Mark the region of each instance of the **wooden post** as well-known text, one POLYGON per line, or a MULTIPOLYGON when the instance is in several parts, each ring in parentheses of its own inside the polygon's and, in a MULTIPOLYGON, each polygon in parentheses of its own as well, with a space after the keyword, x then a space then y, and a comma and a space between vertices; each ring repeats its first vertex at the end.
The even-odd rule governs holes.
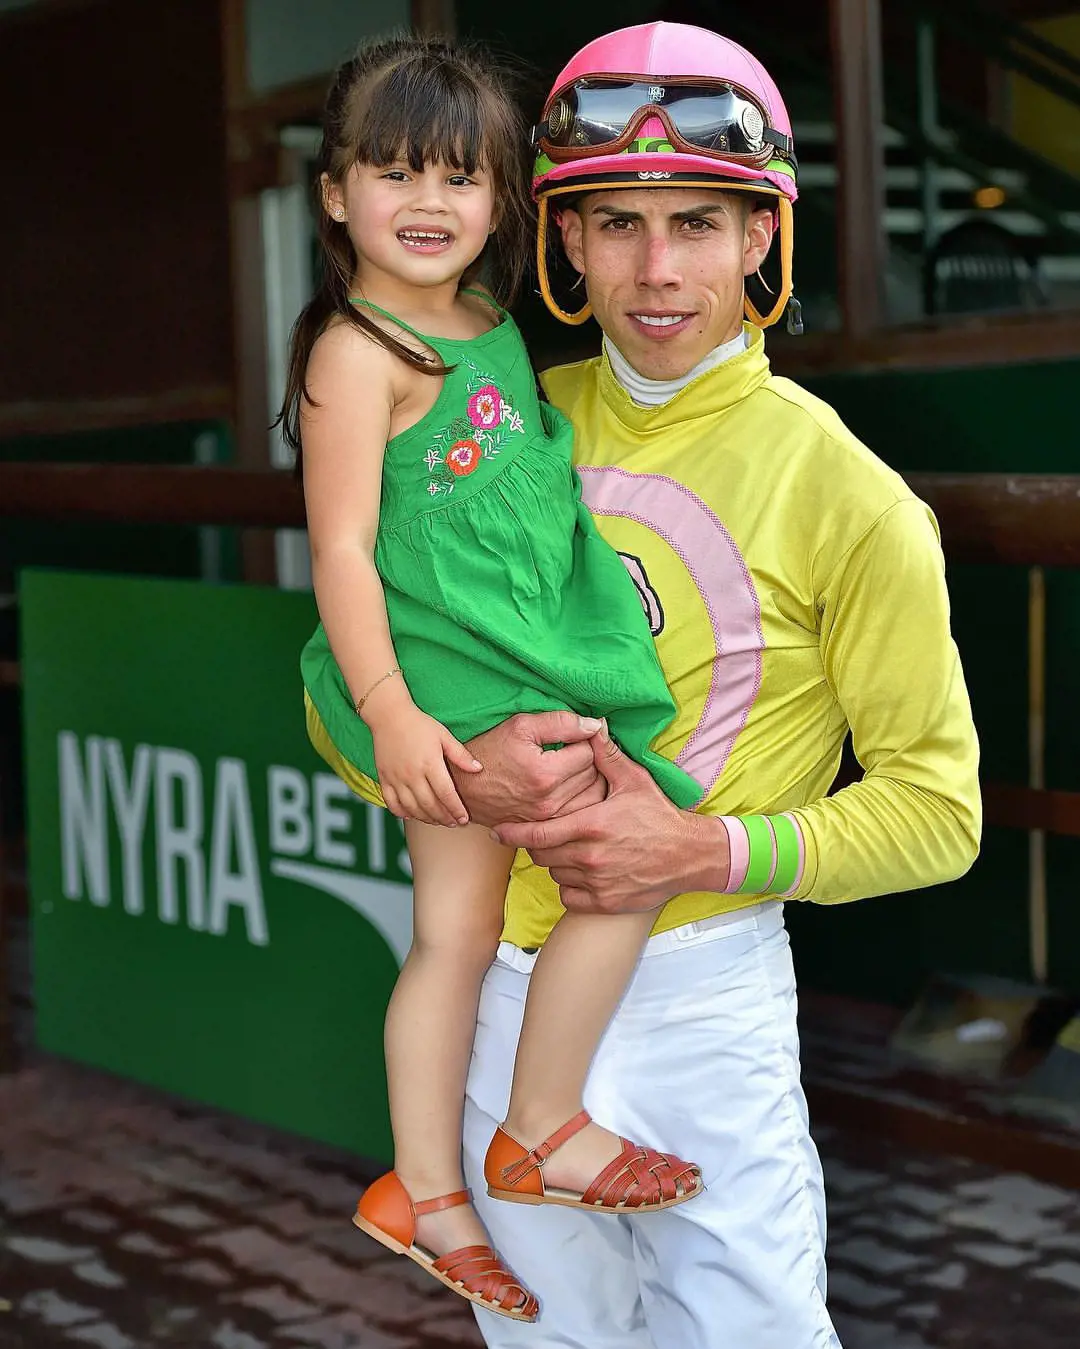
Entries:
MULTIPOLYGON (((226 174, 232 270, 234 374, 234 418, 237 464, 252 470, 270 467, 267 364, 263 264, 263 246, 258 177, 248 172, 252 161, 261 157, 264 129, 245 126, 242 113, 250 96, 247 74, 247 30, 244 0, 224 0, 221 7, 225 105, 226 174)), ((240 537, 243 579, 256 583, 275 585, 277 578, 273 536, 265 532, 246 532, 240 537)))
MULTIPOLYGON (((927 142, 933 146, 939 133, 937 69, 937 36, 935 20, 928 14, 917 19, 916 32, 917 56, 917 98, 919 127, 927 142)), ((928 316, 934 312, 934 281, 929 264, 932 250, 939 234, 938 220, 939 206, 938 166, 932 152, 926 151, 920 157, 920 189, 922 224, 922 258, 924 266, 924 312, 928 316)))
POLYGON ((411 23, 415 31, 445 37, 454 37, 456 33, 456 17, 454 0, 411 0, 411 23))
POLYGON ((884 317, 884 278, 887 256, 884 227, 884 176, 882 66, 880 0, 831 0, 831 31, 838 173, 838 269, 841 310, 845 335, 855 342, 881 328, 884 317))
MULTIPOLYGON (((4 831, 3 807, 5 784, 0 778, 0 1074, 14 1071, 17 1065, 14 1023, 15 1019, 13 1000, 12 957, 10 946, 11 922, 11 891, 8 885, 8 861, 4 831)), ((19 689, 21 673, 18 662, 0 658, 0 689, 19 689)))
MULTIPOLYGON (((15 1065, 12 994, 10 975, 11 956, 8 938, 10 927, 10 916, 6 900, 6 861, 2 813, 0 813, 0 1073, 12 1071, 15 1065)), ((0 810, 2 810, 2 798, 0 798, 0 810)))
MULTIPOLYGON (((1046 617, 1045 569, 1037 565, 1029 570, 1028 621, 1028 705, 1029 787, 1037 792, 1045 789, 1046 617)), ((1045 829, 1036 828, 1029 831, 1029 933, 1032 976, 1038 984, 1046 984, 1048 976, 1048 909, 1045 829)))

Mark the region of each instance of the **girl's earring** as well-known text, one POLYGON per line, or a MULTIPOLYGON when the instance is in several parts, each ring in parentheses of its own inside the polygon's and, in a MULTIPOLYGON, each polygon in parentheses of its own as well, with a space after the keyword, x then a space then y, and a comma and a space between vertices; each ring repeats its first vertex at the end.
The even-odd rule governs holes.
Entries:
POLYGON ((333 211, 334 218, 340 221, 344 219, 344 210, 340 207, 336 207, 333 211))

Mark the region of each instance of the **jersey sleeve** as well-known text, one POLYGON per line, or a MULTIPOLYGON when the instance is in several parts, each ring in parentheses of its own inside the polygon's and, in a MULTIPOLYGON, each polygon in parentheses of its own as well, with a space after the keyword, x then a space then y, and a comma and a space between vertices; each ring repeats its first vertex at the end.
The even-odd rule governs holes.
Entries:
POLYGON ((855 754, 865 774, 862 780, 790 814, 802 835, 804 868, 789 897, 823 903, 838 903, 945 882, 964 874, 977 855, 981 830, 981 799, 978 778, 978 744, 959 655, 951 635, 944 565, 936 522, 925 504, 908 497, 893 504, 849 547, 817 589, 823 668, 851 729, 855 754))

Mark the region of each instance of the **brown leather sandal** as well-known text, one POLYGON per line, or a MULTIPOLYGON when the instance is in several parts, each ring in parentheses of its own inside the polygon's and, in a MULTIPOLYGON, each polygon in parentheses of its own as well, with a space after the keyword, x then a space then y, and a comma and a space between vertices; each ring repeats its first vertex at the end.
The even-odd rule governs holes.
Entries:
POLYGON ((453 1292, 494 1312, 521 1321, 534 1322, 538 1312, 537 1299, 516 1278, 488 1245, 475 1245, 459 1248, 440 1257, 415 1244, 416 1218, 421 1215, 454 1207, 470 1202, 471 1194, 467 1189, 414 1204, 395 1172, 389 1172, 370 1185, 359 1201, 353 1221, 356 1226, 396 1254, 406 1255, 453 1292))
POLYGON ((697 1196, 705 1188, 697 1165, 620 1138, 623 1148, 619 1155, 600 1172, 584 1193, 546 1187, 541 1169, 549 1156, 590 1122, 590 1115, 584 1110, 530 1151, 499 1127, 491 1141, 484 1164, 489 1197, 522 1204, 553 1204, 599 1212, 640 1214, 673 1207, 697 1196))

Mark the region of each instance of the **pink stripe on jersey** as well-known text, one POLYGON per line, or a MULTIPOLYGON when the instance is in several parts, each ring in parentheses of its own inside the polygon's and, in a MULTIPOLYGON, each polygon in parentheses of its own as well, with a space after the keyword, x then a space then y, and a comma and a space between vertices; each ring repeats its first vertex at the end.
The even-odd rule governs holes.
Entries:
POLYGON ((701 498, 673 479, 659 475, 634 473, 614 467, 580 466, 578 470, 583 484, 583 499, 594 515, 631 519, 647 527, 665 541, 679 557, 698 590, 710 619, 714 643, 710 681, 702 716, 675 761, 702 785, 707 795, 718 781, 735 741, 746 722, 760 687, 764 642, 758 598, 748 566, 722 522, 701 498))

